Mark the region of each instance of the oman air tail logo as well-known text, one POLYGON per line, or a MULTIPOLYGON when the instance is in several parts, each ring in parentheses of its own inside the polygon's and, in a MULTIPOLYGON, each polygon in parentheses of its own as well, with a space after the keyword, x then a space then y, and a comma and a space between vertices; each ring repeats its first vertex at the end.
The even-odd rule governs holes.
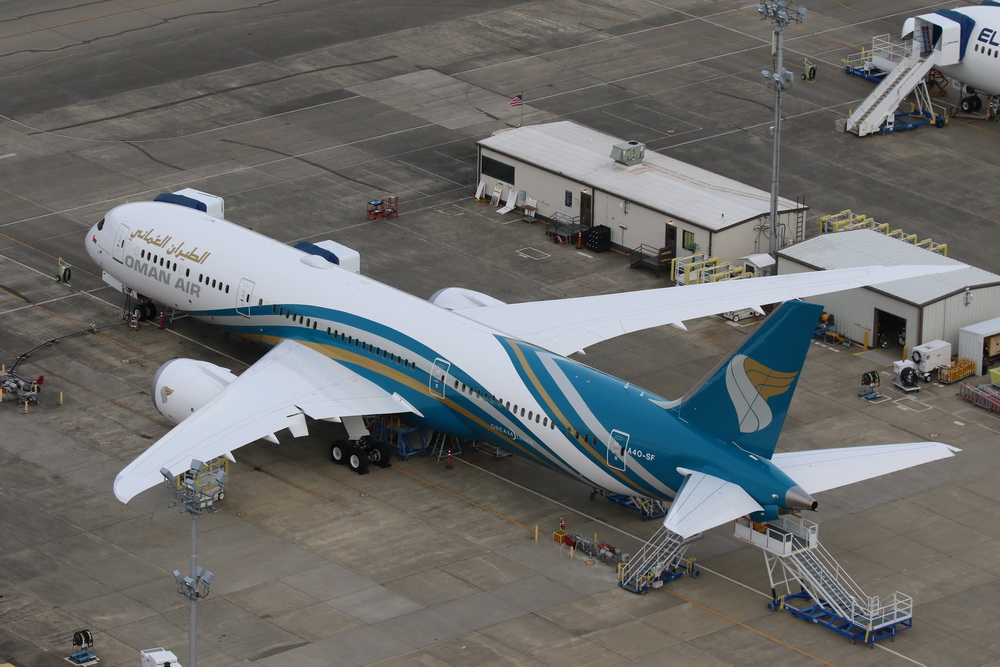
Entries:
POLYGON ((773 415, 767 403, 767 399, 784 393, 789 390, 798 373, 775 371, 740 353, 731 360, 726 372, 726 386, 736 411, 741 433, 751 433, 762 430, 771 423, 773 415))

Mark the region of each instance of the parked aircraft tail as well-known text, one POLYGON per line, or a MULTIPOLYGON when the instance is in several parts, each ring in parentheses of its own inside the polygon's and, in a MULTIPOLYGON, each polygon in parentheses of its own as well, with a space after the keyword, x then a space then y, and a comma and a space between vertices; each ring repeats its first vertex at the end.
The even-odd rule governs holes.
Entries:
POLYGON ((750 452, 768 458, 772 456, 790 404, 811 340, 811 335, 822 312, 822 306, 790 300, 777 309, 763 322, 755 333, 731 353, 685 396, 675 408, 680 419, 724 442, 732 442, 750 452))

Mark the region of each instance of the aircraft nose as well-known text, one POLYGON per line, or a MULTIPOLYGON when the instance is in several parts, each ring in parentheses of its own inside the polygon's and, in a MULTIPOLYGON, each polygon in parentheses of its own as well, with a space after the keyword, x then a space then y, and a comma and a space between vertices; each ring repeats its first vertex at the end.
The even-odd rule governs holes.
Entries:
POLYGON ((785 501, 785 507, 791 509, 803 509, 816 510, 818 506, 818 502, 816 501, 798 485, 797 485, 792 487, 786 492, 785 501))

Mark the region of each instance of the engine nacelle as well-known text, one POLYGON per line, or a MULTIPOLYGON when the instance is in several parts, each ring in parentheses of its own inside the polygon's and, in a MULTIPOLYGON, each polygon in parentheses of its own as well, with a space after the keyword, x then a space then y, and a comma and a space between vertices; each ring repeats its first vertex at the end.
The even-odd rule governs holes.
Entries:
POLYGON ((156 372, 151 383, 151 393, 154 406, 160 413, 174 424, 178 424, 207 403, 235 380, 236 376, 227 369, 204 361, 184 358, 177 358, 164 363, 156 372))
POLYGON ((429 302, 449 310, 457 311, 488 306, 505 305, 502 301, 488 295, 476 291, 458 287, 451 287, 439 290, 429 298, 429 302))

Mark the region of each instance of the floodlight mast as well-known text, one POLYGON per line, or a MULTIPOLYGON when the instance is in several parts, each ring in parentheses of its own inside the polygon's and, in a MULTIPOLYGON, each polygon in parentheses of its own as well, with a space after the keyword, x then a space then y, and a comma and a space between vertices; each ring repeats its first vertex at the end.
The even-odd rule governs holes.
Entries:
POLYGON ((764 0, 755 6, 762 19, 770 19, 775 24, 773 44, 774 71, 761 70, 767 85, 775 90, 773 137, 773 149, 769 229, 770 233, 769 244, 769 253, 776 261, 778 246, 777 242, 778 230, 777 220, 778 214, 778 192, 780 155, 781 93, 791 87, 793 79, 792 74, 783 68, 783 29, 791 23, 802 23, 807 11, 805 7, 795 6, 785 0, 764 0))
POLYGON ((205 511, 212 513, 220 511, 212 505, 215 498, 221 495, 221 490, 227 478, 225 471, 219 469, 211 480, 214 485, 212 493, 208 493, 202 488, 201 481, 205 464, 197 459, 193 459, 189 471, 183 472, 178 481, 167 468, 161 468, 160 472, 168 486, 174 494, 174 499, 170 506, 180 506, 191 515, 190 554, 190 574, 184 577, 179 570, 173 570, 177 592, 189 600, 189 641, 188 664, 192 667, 197 666, 197 638, 196 634, 197 602, 209 595, 215 574, 197 565, 197 519, 205 511))

